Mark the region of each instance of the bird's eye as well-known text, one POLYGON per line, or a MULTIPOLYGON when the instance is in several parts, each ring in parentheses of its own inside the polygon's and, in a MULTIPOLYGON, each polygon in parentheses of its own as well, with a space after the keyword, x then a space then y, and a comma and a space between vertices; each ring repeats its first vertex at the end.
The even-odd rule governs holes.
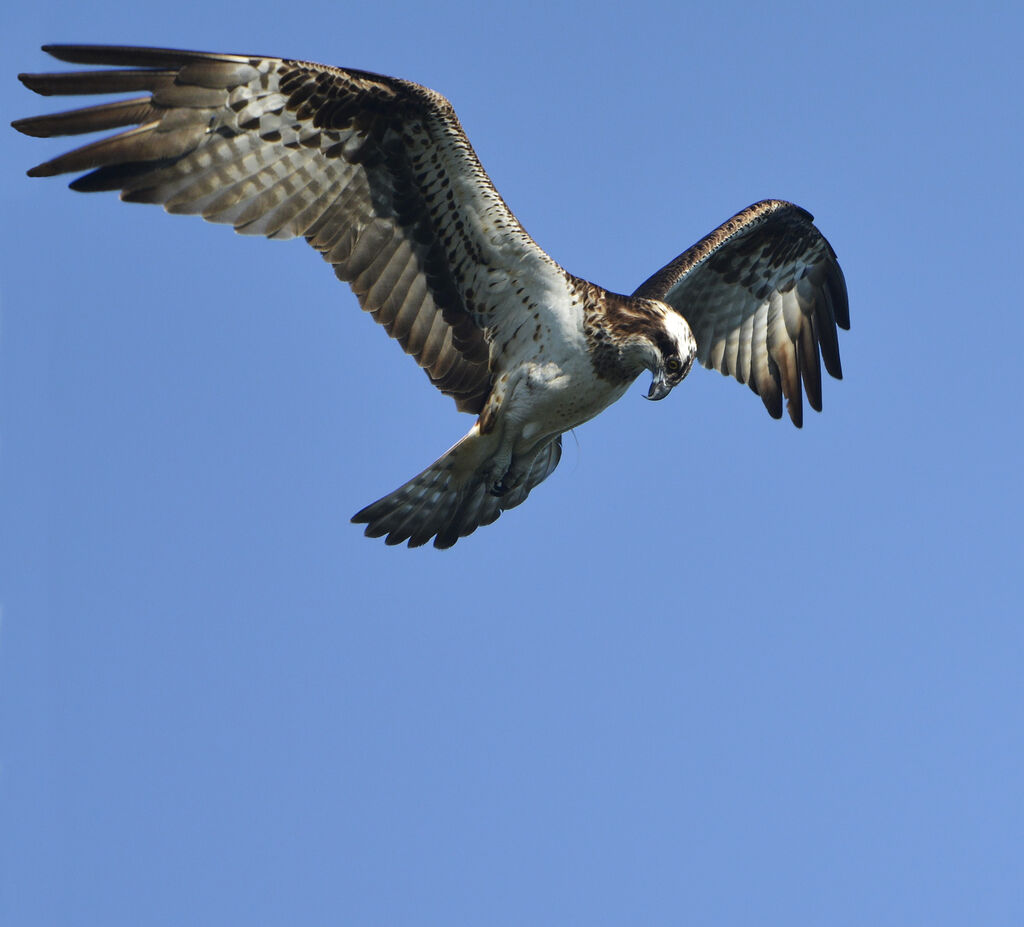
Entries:
POLYGON ((666 360, 666 370, 671 373, 677 373, 681 368, 682 364, 680 358, 674 354, 666 360))

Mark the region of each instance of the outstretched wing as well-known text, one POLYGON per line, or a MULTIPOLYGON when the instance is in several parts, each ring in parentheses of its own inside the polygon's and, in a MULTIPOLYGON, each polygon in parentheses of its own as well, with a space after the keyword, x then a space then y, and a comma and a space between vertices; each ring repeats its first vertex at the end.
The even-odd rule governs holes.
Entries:
POLYGON ((762 399, 771 416, 781 418, 783 395, 793 424, 802 426, 802 384, 810 406, 821 411, 821 359, 828 373, 840 380, 842 376, 836 326, 849 329, 849 311, 845 279, 831 246, 812 223, 813 216, 799 207, 783 201, 762 201, 743 210, 648 279, 632 295, 665 300, 687 320, 695 336, 700 363, 749 385, 762 399))
POLYGON ((488 356, 499 332, 519 325, 524 300, 503 298, 511 292, 547 288, 565 276, 524 231, 487 178, 446 98, 416 84, 369 73, 274 58, 131 47, 56 45, 43 48, 59 60, 114 69, 20 76, 28 87, 44 95, 144 93, 133 98, 14 122, 15 129, 34 136, 72 135, 135 126, 32 168, 31 177, 89 170, 70 185, 80 191, 120 190, 122 200, 163 204, 169 212, 199 214, 210 221, 229 223, 239 232, 283 239, 304 236, 351 286, 363 306, 463 411, 480 412, 501 361, 488 356))

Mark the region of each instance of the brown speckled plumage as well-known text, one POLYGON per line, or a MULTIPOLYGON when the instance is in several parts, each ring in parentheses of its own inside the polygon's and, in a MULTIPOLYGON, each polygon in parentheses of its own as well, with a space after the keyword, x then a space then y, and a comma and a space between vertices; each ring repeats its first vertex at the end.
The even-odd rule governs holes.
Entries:
POLYGON ((805 210, 785 201, 768 200, 749 206, 649 278, 632 294, 666 301, 684 315, 693 330, 701 363, 748 384, 762 399, 771 416, 781 418, 784 396, 792 423, 801 427, 803 418, 801 384, 813 409, 822 411, 820 357, 828 373, 840 380, 842 376, 836 328, 850 328, 845 280, 831 246, 812 224, 813 217, 805 210))
POLYGON ((304 237, 351 287, 361 304, 461 409, 479 416, 469 434, 419 476, 354 516, 372 537, 445 547, 519 503, 558 465, 562 432, 589 419, 616 400, 644 368, 652 372, 651 398, 662 398, 687 375, 693 358, 749 384, 776 418, 784 395, 794 424, 802 423, 801 382, 813 408, 821 409, 820 355, 830 375, 841 377, 836 326, 849 327, 845 284, 833 251, 803 209, 780 201, 765 201, 745 209, 652 276, 629 298, 567 274, 531 240, 488 179, 446 98, 417 84, 372 73, 271 57, 112 46, 58 45, 44 48, 61 61, 102 67, 96 70, 20 75, 26 86, 46 96, 128 92, 142 96, 14 122, 19 132, 44 137, 124 130, 33 167, 32 177, 84 171, 70 186, 79 191, 119 190, 122 198, 230 224, 239 232, 281 239, 304 237))

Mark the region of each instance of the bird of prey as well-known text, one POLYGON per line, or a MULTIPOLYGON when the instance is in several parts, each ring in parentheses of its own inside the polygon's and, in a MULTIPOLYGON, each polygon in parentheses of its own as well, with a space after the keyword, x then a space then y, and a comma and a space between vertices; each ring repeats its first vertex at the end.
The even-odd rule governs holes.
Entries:
POLYGON ((833 378, 842 378, 836 327, 849 328, 846 284, 834 252, 806 211, 788 202, 768 199, 744 209, 650 277, 630 296, 613 293, 564 271, 527 234, 489 180, 447 99, 424 86, 387 76, 282 58, 119 46, 49 45, 43 50, 63 61, 98 69, 19 75, 25 86, 43 95, 133 94, 127 98, 14 122, 27 135, 46 137, 121 130, 29 170, 34 178, 85 171, 69 185, 77 191, 118 191, 125 201, 162 204, 171 213, 197 214, 245 233, 283 240, 303 236, 351 287, 361 304, 424 370, 432 383, 477 419, 468 434, 419 475, 352 517, 372 538, 445 548, 523 501, 560 461, 561 434, 604 411, 645 369, 653 375, 647 398, 662 399, 687 376, 694 360, 749 385, 775 419, 781 417, 784 397, 792 423, 802 425, 802 392, 815 410, 821 410, 821 361, 833 378))

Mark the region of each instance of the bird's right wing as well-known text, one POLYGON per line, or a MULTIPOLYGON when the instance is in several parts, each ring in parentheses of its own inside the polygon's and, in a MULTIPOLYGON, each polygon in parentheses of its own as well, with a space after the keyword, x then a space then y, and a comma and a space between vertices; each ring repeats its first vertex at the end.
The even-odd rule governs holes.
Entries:
POLYGON ((811 407, 821 411, 821 377, 819 353, 829 374, 840 380, 842 376, 836 326, 850 328, 846 283, 833 249, 812 222, 812 215, 789 202, 768 200, 743 210, 653 275, 633 295, 664 300, 687 320, 697 342, 698 359, 705 366, 733 376, 760 396, 771 416, 781 418, 783 396, 791 419, 798 428, 802 423, 801 381, 811 407))

